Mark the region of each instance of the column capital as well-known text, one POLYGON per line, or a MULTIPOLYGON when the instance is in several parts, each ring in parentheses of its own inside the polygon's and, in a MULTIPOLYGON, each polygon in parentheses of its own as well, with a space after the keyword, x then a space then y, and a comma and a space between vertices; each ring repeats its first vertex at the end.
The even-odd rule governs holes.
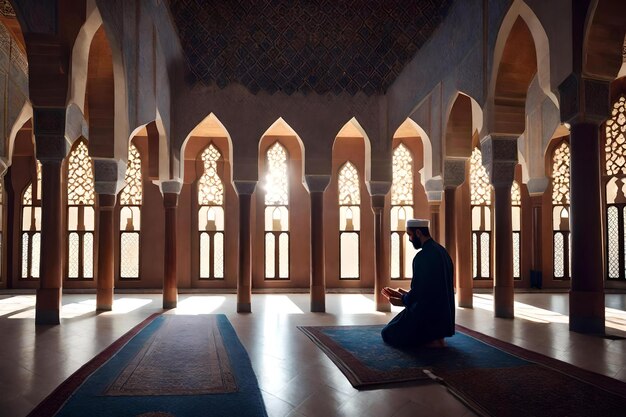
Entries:
POLYGON ((305 181, 308 189, 310 193, 317 192, 324 192, 330 183, 331 175, 305 175, 305 181))
POLYGON ((542 195, 545 191, 549 183, 549 179, 546 177, 542 177, 538 178, 532 178, 527 181, 527 186, 530 196, 542 195))
POLYGON ((466 178, 466 168, 467 158, 445 158, 444 163, 444 172, 443 183, 444 189, 452 188, 456 188, 464 182, 466 178))
POLYGON ((372 197, 377 196, 384 196, 388 194, 391 188, 392 182, 390 181, 367 181, 366 184, 368 191, 372 197))
POLYGON ((238 195, 250 195, 254 193, 257 183, 257 181, 243 180, 235 180, 233 182, 238 195))
POLYGON ((175 194, 177 195, 181 193, 183 183, 181 179, 171 179, 169 180, 154 181, 154 183, 158 185, 160 189, 163 196, 165 197, 166 194, 175 194))
POLYGON ((33 122, 36 147, 36 158, 42 162, 46 160, 56 160, 60 161, 66 157, 70 149, 70 145, 65 136, 66 111, 64 107, 59 108, 55 107, 35 107, 33 110, 33 122))
POLYGON ((98 158, 92 158, 94 169, 94 185, 96 194, 111 195, 116 196, 125 185, 124 178, 125 180, 126 163, 120 159, 98 158))
POLYGON ((425 185, 425 189, 427 196, 428 201, 431 202, 437 201, 441 201, 443 193, 444 185, 444 179, 440 176, 436 176, 426 181, 425 185))
POLYGON ((506 135, 489 135, 481 140, 482 162, 488 172, 491 182, 494 187, 506 186, 511 187, 514 178, 515 168, 518 162, 517 157, 517 137, 506 135))
POLYGON ((610 83, 605 80, 594 79, 585 77, 578 73, 571 73, 558 87, 560 94, 560 114, 562 122, 572 124, 582 122, 600 124, 608 118, 610 113, 609 98, 609 89, 610 83))

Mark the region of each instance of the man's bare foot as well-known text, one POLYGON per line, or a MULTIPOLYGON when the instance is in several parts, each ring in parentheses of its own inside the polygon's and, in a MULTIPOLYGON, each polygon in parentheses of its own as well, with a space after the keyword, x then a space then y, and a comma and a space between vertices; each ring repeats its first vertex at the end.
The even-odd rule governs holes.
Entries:
POLYGON ((446 344, 445 339, 441 338, 442 339, 437 339, 427 343, 423 346, 427 347, 431 347, 436 348, 446 347, 446 344))

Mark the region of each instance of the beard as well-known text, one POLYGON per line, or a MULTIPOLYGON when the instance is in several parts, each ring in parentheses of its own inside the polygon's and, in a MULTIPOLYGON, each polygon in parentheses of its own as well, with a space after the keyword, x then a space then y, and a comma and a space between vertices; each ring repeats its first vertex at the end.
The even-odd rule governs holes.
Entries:
POLYGON ((411 242, 413 246, 416 250, 418 250, 422 248, 422 244, 420 240, 416 238, 411 242))

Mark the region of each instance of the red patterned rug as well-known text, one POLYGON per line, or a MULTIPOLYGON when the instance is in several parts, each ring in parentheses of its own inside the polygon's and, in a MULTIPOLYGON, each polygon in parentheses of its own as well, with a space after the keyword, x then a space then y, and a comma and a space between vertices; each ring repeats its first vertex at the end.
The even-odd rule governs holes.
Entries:
POLYGON ((447 340, 448 346, 444 348, 422 348, 410 350, 397 350, 383 343, 380 333, 383 326, 344 326, 300 327, 303 332, 324 351, 346 376, 353 386, 360 389, 394 383, 432 379, 443 384, 462 401, 480 415, 499 416, 626 416, 626 383, 619 381, 513 345, 457 325, 457 334, 447 340))

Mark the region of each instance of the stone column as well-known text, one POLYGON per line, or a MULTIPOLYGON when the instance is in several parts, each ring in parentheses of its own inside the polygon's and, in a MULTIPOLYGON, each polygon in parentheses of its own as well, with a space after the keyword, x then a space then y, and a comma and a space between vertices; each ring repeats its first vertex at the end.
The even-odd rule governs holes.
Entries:
POLYGON ((178 197, 182 188, 182 183, 178 180, 167 180, 160 183, 165 211, 165 231, 164 274, 163 297, 163 308, 166 309, 176 308, 178 299, 177 284, 177 247, 176 243, 177 237, 177 209, 178 197))
POLYGON ((505 318, 514 318, 514 294, 513 261, 511 194, 511 188, 517 163, 517 138, 513 136, 503 136, 489 135, 481 143, 483 162, 487 169, 494 189, 494 234, 492 239, 493 243, 494 263, 493 269, 494 273, 494 311, 496 317, 505 318))
POLYGON ((325 262, 324 229, 324 222, 323 199, 324 193, 330 182, 331 175, 306 175, 305 178, 307 186, 309 190, 311 202, 311 273, 310 286, 311 296, 310 305, 311 312, 325 312, 325 262))
POLYGON ((543 235, 542 230, 542 205, 543 195, 547 187, 549 182, 545 176, 538 178, 530 178, 527 183, 527 188, 530 195, 531 223, 531 227, 528 231, 532 237, 531 242, 531 273, 530 280, 531 288, 535 278, 537 280, 543 268, 542 261, 542 240, 543 235))
POLYGON ((97 227, 98 241, 98 250, 97 273, 96 277, 97 285, 96 307, 97 311, 111 311, 114 297, 114 257, 115 253, 114 240, 114 210, 118 193, 124 185, 124 177, 126 165, 122 160, 93 158, 94 170, 94 183, 98 201, 98 223, 97 227))
POLYGON ((254 192, 257 182, 255 181, 241 181, 235 180, 234 184, 239 197, 239 261, 237 287, 237 313, 251 313, 251 308, 252 265, 252 241, 251 216, 251 197, 254 192))
POLYGON ((62 162, 69 150, 69 145, 65 138, 65 108, 34 108, 34 129, 36 145, 37 158, 42 164, 42 215, 40 265, 40 287, 37 291, 35 324, 59 324, 63 276, 64 244, 64 231, 62 227, 63 209, 61 170, 62 162))
POLYGON ((381 293, 382 288, 389 286, 391 281, 390 272, 390 261, 389 244, 385 244, 385 240, 390 240, 389 234, 384 232, 384 223, 383 218, 384 214, 385 198, 391 187, 391 182, 376 182, 370 181, 368 184, 372 202, 372 206, 375 216, 375 256, 376 274, 374 282, 374 294, 376 311, 385 312, 391 311, 391 306, 387 299, 381 293))
MULTIPOLYGON (((444 193, 445 227, 445 246, 456 268, 458 264, 457 253, 457 223, 456 200, 456 193, 458 186, 464 182, 465 178, 465 173, 466 159, 462 158, 446 158, 444 162, 444 176, 443 183, 444 193)), ((457 299, 459 296, 460 282, 458 274, 455 271, 455 286, 457 294, 457 299)), ((471 277, 470 278, 470 301, 472 297, 471 277)))
POLYGON ((601 181, 599 143, 599 127, 609 114, 609 82, 585 78, 577 74, 571 74, 559 87, 562 102, 561 111, 561 120, 570 124, 570 222, 571 244, 571 280, 569 329, 578 332, 603 334, 605 330, 604 284, 602 223, 601 219, 603 215, 601 195, 601 181))

